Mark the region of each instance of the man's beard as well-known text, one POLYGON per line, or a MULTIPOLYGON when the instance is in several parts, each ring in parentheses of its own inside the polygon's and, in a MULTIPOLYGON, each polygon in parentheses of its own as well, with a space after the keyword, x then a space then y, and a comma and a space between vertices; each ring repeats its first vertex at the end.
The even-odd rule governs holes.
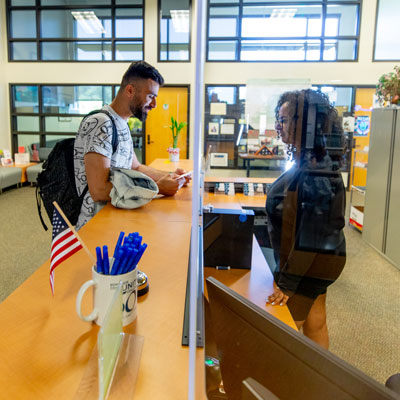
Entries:
POLYGON ((145 108, 141 104, 135 101, 135 98, 133 102, 130 106, 130 110, 132 113, 133 117, 137 118, 141 121, 143 122, 146 120, 147 116, 147 112, 145 112, 143 108, 145 108))

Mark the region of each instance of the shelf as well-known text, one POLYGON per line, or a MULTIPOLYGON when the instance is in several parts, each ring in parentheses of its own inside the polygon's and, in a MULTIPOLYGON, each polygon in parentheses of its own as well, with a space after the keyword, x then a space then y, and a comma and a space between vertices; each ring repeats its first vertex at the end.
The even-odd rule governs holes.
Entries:
POLYGON ((366 191, 366 187, 364 186, 356 186, 352 185, 351 187, 352 191, 353 189, 360 193, 365 195, 366 191))

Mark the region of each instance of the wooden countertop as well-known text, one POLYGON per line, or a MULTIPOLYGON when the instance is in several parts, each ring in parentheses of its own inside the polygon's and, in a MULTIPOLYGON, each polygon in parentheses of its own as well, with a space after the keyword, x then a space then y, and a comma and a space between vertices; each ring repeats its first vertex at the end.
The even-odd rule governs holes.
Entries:
MULTIPOLYGON (((119 210, 108 204, 78 232, 92 253, 97 245, 107 245, 113 250, 120 231, 129 232, 139 231, 148 247, 138 267, 149 276, 150 292, 138 300, 138 316, 135 322, 124 328, 125 332, 145 336, 134 399, 187 399, 189 351, 181 342, 191 226, 191 184, 173 197, 163 197, 135 210, 119 210)), ((75 254, 57 268, 55 272, 55 295, 52 299, 49 283, 49 261, 40 266, 37 271, 0 304, 0 323, 2 330, 0 337, 0 352, 2 359, 0 366, 0 382, 2 389, 2 397, 8 399, 70 399, 74 398, 97 340, 98 326, 80 321, 75 310, 76 296, 81 285, 91 278, 91 261, 83 250, 75 254)), ((206 272, 227 283, 292 326, 286 307, 267 307, 264 300, 272 286, 267 267, 257 261, 258 268, 247 271, 214 271, 206 272)), ((198 398, 204 398, 204 350, 198 348, 196 366, 198 398)), ((176 169, 176 164, 167 163, 163 160, 157 160, 152 166, 170 171, 176 169)), ((83 303, 83 312, 87 313, 91 305, 91 295, 85 295, 83 303)), ((191 160, 183 160, 179 165, 186 169, 191 169, 191 160)))

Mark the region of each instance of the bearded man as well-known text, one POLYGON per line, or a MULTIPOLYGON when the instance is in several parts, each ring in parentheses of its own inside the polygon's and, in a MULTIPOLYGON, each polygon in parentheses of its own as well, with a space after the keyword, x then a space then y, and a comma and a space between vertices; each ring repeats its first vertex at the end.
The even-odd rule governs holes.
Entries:
POLYGON ((127 120, 132 116, 144 122, 149 111, 156 107, 156 100, 160 86, 164 85, 164 80, 160 73, 151 65, 143 61, 139 61, 131 64, 123 76, 119 91, 110 105, 106 105, 102 108, 103 112, 92 114, 84 119, 79 128, 74 147, 74 162, 76 187, 79 195, 88 187, 87 193, 85 195, 76 227, 77 230, 89 221, 110 199, 110 192, 113 186, 110 180, 110 168, 134 169, 152 178, 158 185, 159 193, 169 196, 174 195, 182 184, 176 177, 185 172, 178 168, 174 174, 168 174, 164 171, 160 171, 140 163, 135 155, 130 131, 127 120), (113 121, 116 128, 118 139, 116 149, 113 149, 113 121))

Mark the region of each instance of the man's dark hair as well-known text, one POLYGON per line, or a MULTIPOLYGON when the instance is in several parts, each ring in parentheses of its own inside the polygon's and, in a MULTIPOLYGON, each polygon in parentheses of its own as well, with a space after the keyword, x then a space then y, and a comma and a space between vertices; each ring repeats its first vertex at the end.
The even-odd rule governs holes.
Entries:
POLYGON ((161 86, 164 84, 164 79, 161 75, 158 70, 146 62, 144 61, 140 61, 136 62, 132 62, 128 69, 123 76, 121 83, 121 88, 125 87, 129 84, 138 79, 150 79, 156 82, 161 86))

